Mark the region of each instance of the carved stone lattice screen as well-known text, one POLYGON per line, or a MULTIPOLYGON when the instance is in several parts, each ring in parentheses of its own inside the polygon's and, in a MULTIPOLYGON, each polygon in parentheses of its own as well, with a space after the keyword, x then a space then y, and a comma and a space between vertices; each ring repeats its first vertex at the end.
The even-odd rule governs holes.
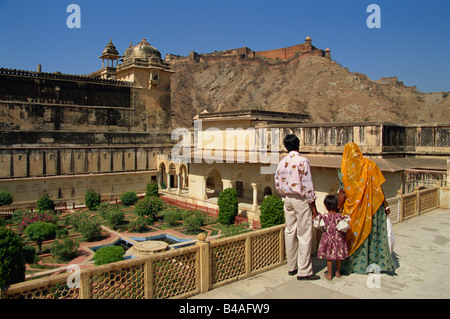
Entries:
POLYGON ((176 296, 181 296, 185 294, 197 290, 197 275, 198 267, 196 267, 198 256, 198 250, 188 251, 182 254, 168 257, 153 261, 154 298, 157 299, 170 298, 176 296))
POLYGON ((279 232, 274 232, 270 233, 267 233, 256 236, 251 237, 252 265, 252 271, 274 264, 280 261, 280 238, 279 232))
POLYGON ((215 284, 225 280, 237 277, 245 273, 245 239, 233 242, 229 241, 222 242, 218 244, 214 242, 211 243, 211 283, 215 284))
POLYGON ((79 288, 69 288, 67 285, 67 274, 55 276, 52 281, 48 281, 43 284, 38 280, 30 284, 29 282, 17 284, 14 288, 8 291, 8 295, 4 297, 7 299, 79 299, 79 288), (30 286, 25 288, 24 285, 30 286))
POLYGON ((420 206, 420 212, 422 212, 435 208, 439 206, 439 197, 438 192, 434 189, 429 189, 431 190, 421 191, 420 194, 420 202, 419 208, 420 206))
POLYGON ((144 286, 143 264, 132 267, 129 267, 111 271, 100 273, 102 274, 94 274, 90 276, 91 289, 91 299, 143 299, 145 295, 144 286))
POLYGON ((412 195, 403 196, 403 218, 406 219, 415 215, 416 213, 417 198, 416 194, 412 194, 412 195))

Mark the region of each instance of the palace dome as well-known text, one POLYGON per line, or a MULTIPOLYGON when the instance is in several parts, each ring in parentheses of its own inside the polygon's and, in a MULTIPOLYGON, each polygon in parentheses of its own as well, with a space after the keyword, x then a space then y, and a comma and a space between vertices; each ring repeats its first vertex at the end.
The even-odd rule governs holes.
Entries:
POLYGON ((130 58, 141 59, 156 58, 161 59, 161 54, 157 49, 150 45, 144 37, 137 45, 133 46, 130 43, 130 47, 127 48, 124 54, 123 58, 126 59, 130 58))
POLYGON ((119 53, 116 48, 113 44, 111 40, 111 38, 109 42, 106 46, 102 53, 102 55, 119 55, 119 53))

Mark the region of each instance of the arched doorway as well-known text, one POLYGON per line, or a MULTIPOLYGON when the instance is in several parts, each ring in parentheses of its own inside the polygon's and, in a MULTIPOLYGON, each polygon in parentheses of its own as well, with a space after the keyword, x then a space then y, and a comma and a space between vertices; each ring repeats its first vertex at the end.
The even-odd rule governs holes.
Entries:
POLYGON ((167 187, 169 190, 173 188, 177 188, 178 184, 178 182, 176 176, 176 168, 175 164, 171 163, 170 165, 169 163, 168 180, 167 187))
POLYGON ((214 169, 209 170, 206 177, 206 194, 208 198, 218 197, 220 192, 223 190, 223 185, 221 175, 219 171, 217 169, 213 168, 214 169))
POLYGON ((233 187, 236 189, 238 198, 245 199, 251 201, 253 192, 250 179, 246 173, 245 174, 242 170, 238 170, 233 176, 231 180, 232 182, 233 187))
POLYGON ((264 194, 263 192, 264 197, 268 196, 273 195, 272 190, 273 189, 269 186, 266 186, 264 189, 264 194))

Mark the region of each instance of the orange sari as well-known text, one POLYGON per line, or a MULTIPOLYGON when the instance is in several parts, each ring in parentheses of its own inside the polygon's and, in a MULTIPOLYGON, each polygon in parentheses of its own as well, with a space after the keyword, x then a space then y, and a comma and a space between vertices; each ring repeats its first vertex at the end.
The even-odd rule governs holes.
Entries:
POLYGON ((361 245, 370 233, 372 229, 372 218, 384 200, 384 195, 380 185, 386 181, 377 165, 372 161, 364 157, 358 147, 355 143, 347 143, 345 146, 341 166, 342 180, 346 197, 343 215, 350 215, 350 228, 346 234, 346 240, 350 255, 361 245))

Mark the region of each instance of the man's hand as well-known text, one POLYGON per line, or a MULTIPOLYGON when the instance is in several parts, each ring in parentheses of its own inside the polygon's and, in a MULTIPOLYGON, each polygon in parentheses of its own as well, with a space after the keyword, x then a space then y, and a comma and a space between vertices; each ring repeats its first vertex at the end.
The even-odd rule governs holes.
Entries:
POLYGON ((316 208, 315 201, 311 203, 309 203, 310 208, 312 212, 312 214, 313 220, 317 215, 318 213, 316 208))

